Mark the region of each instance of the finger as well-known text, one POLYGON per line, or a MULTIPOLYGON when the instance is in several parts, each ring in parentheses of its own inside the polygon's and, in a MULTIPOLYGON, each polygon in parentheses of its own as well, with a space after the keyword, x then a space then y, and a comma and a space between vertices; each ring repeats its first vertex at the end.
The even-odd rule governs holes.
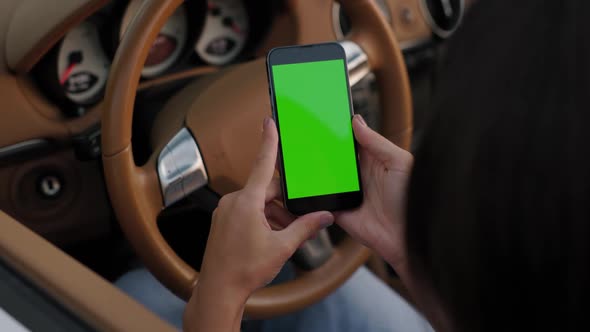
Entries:
POLYGON ((317 231, 316 233, 312 234, 313 235, 309 238, 307 239, 309 240, 313 240, 317 239, 317 238, 319 234, 317 231))
POLYGON ((275 224, 280 226, 282 229, 287 227, 297 218, 291 214, 283 207, 276 203, 273 202, 266 205, 265 210, 265 216, 275 224))
POLYGON ((278 136, 275 124, 272 119, 267 117, 264 121, 263 128, 262 143, 260 151, 254 165, 246 186, 246 188, 264 191, 270 183, 274 173, 277 154, 278 136))
POLYGON ((284 227, 275 222, 271 219, 267 219, 267 221, 270 227, 273 231, 276 231, 284 229, 284 227))
POLYGON ((377 159, 382 162, 393 162, 400 153, 406 154, 407 152, 394 144, 384 137, 367 126, 365 122, 360 115, 355 115, 353 119, 353 126, 355 137, 362 148, 366 150, 377 159))
POLYGON ((305 215, 295 220, 286 228, 278 233, 279 240, 283 241, 287 246, 293 252, 305 241, 311 237, 320 230, 329 226, 334 223, 334 217, 331 212, 322 211, 305 215))
POLYGON ((282 200, 282 190, 280 180, 281 179, 277 177, 273 177, 270 184, 268 186, 266 190, 266 194, 265 201, 267 203, 276 199, 278 200, 282 200))

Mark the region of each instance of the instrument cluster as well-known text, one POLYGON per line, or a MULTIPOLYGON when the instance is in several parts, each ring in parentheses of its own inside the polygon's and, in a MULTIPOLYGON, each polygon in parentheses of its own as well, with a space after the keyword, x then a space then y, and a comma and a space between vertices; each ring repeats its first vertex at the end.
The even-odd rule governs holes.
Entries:
MULTIPOLYGON (((253 22, 260 24, 265 20, 256 18, 255 1, 239 0, 186 0, 167 21, 151 47, 142 72, 142 80, 149 80, 173 72, 197 66, 221 66, 233 63, 245 57, 249 46, 258 42, 251 29, 259 29, 253 22)), ((35 69, 35 77, 42 89, 71 115, 82 115, 86 109, 102 100, 112 60, 121 39, 130 23, 140 10, 144 0, 114 1, 68 32, 63 38, 44 58, 35 69)))

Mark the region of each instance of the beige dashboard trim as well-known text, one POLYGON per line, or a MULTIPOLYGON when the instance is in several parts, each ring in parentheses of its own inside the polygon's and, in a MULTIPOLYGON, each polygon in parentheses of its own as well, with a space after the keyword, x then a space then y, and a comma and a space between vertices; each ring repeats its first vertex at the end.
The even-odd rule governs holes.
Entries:
POLYGON ((20 224, 0 210, 0 257, 35 284, 39 286, 58 301, 99 331, 177 331, 172 326, 161 320, 146 309, 78 262, 20 224))
POLYGON ((28 73, 44 54, 64 36, 66 32, 111 1, 108 0, 22 0, 15 10, 8 26, 4 50, 8 67, 17 74, 28 73))

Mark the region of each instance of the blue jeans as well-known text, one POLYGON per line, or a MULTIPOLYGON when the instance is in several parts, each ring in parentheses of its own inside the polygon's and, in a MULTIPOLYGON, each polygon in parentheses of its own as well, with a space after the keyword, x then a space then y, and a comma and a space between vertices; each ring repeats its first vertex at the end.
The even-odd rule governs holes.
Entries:
MULTIPOLYGON (((264 321, 262 327, 263 332, 279 331, 290 332, 320 332, 395 331, 433 331, 427 321, 418 313, 401 297, 363 266, 350 277, 341 287, 321 301, 298 312, 264 321)), ((163 319, 181 329, 182 325, 182 318, 185 302, 174 295, 162 285, 145 269, 139 269, 127 273, 116 282, 117 286, 163 319)), ((293 275, 292 269, 287 266, 279 275, 275 281, 282 281, 289 280, 293 275)))

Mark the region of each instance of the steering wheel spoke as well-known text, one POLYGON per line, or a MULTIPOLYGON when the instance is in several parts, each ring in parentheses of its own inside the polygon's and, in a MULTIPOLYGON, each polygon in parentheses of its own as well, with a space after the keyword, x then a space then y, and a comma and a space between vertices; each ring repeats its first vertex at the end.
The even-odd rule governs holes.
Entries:
POLYGON ((347 64, 350 86, 353 87, 371 73, 371 69, 369 65, 368 58, 367 54, 363 50, 355 41, 345 40, 338 43, 344 48, 346 55, 347 64))
POLYGON ((106 180, 109 183, 117 184, 116 190, 109 190, 110 199, 115 211, 123 211, 126 215, 131 214, 137 217, 141 217, 144 221, 141 226, 151 230, 155 226, 155 222, 162 209, 162 198, 158 183, 157 175, 152 167, 145 166, 139 167, 135 165, 132 153, 131 146, 114 155, 110 156, 103 156, 106 180))
POLYGON ((187 128, 182 128, 162 149, 159 154, 157 161, 157 170, 159 183, 163 197, 163 205, 167 207, 208 184, 208 177, 200 150, 195 140, 187 128))
POLYGON ((299 268, 305 271, 312 270, 319 267, 329 260, 334 250, 328 231, 324 229, 319 232, 316 238, 306 241, 296 252, 292 258, 293 263, 299 268))
MULTIPOLYGON (((395 37, 384 17, 380 16, 372 18, 363 14, 372 6, 374 11, 377 5, 372 1, 341 1, 342 5, 350 16, 352 24, 352 29, 345 41, 341 43, 345 49, 350 49, 351 54, 358 54, 356 62, 361 63, 356 70, 359 76, 366 75, 370 72, 375 74, 380 92, 381 116, 381 134, 399 146, 408 149, 411 143, 412 129, 412 112, 400 112, 395 109, 412 109, 412 103, 409 79, 401 50, 395 37), (393 44, 393 47, 382 47, 386 44, 393 44)), ((350 59, 349 61, 349 74, 350 72, 350 59)))

